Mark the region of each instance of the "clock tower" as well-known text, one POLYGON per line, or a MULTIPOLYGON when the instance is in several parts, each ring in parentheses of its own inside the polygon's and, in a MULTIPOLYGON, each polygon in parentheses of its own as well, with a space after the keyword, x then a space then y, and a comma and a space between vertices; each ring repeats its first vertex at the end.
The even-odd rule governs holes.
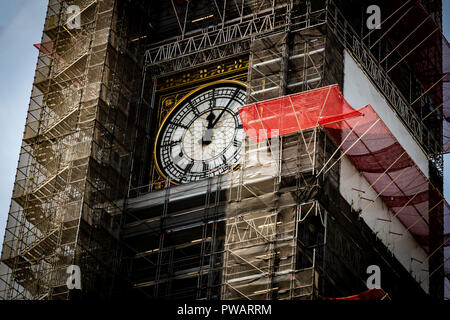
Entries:
POLYGON ((444 155, 450 130, 448 109, 443 88, 449 71, 443 58, 449 47, 440 35, 442 0, 357 0, 50 0, 39 55, 17 170, 0 263, 0 299, 125 299, 129 298, 221 300, 323 299, 342 298, 403 299, 442 298, 447 265, 444 209, 449 207, 442 196, 444 155), (368 29, 367 8, 382 7, 382 29, 368 29), (79 8, 80 28, 69 29, 66 24, 68 7, 79 8), (367 270, 380 270, 380 289, 369 286, 367 270), (75 287, 68 279, 78 279, 75 287))

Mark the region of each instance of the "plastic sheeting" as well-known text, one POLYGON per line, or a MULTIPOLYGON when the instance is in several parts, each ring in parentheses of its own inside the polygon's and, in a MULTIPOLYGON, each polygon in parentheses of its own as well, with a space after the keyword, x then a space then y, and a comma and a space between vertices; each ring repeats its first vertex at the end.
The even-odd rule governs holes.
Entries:
MULTIPOLYGON (((439 109, 443 117, 443 126, 442 130, 443 140, 443 153, 450 153, 450 45, 442 33, 439 27, 434 20, 430 18, 429 14, 420 1, 411 1, 412 8, 388 35, 389 40, 397 48, 397 52, 404 58, 409 67, 415 74, 423 89, 439 109)), ((449 217, 450 211, 446 202, 444 213, 445 248, 444 261, 446 276, 450 278, 450 239, 449 217)), ((450 282, 446 282, 446 286, 447 298, 450 291, 450 282)), ((396 1, 394 5, 398 6, 400 1, 396 1)), ((409 7, 405 7, 405 11, 409 7)))
POLYGON ((246 132, 251 140, 258 142, 278 134, 275 130, 279 130, 279 135, 283 135, 308 129, 321 125, 360 115, 358 111, 354 110, 343 97, 339 90, 338 84, 330 86, 265 101, 245 106, 239 110, 241 121, 246 132))
POLYGON ((359 110, 364 116, 324 126, 327 132, 336 143, 341 146, 342 151, 346 152, 347 156, 385 203, 392 210, 394 214, 411 233, 422 247, 428 249, 429 241, 429 234, 430 214, 437 214, 442 211, 443 199, 439 192, 418 167, 375 112, 371 106, 367 106, 359 110))
POLYGON ((51 55, 53 51, 54 47, 53 45, 53 41, 49 41, 47 42, 39 43, 32 45, 36 48, 41 52, 46 55, 51 55))
MULTIPOLYGON (((334 85, 242 107, 240 111, 240 116, 246 133, 252 140, 259 141, 273 136, 277 133, 283 135, 320 126, 324 127, 330 136, 363 175, 371 186, 383 200, 424 249, 429 250, 430 240, 430 214, 439 217, 442 213, 445 201, 440 193, 417 166, 370 105, 358 110, 353 109, 345 100, 339 90, 338 86, 334 85)), ((439 224, 443 223, 437 219, 439 224)))
POLYGON ((355 295, 350 296, 334 298, 324 297, 325 300, 350 300, 348 301, 355 300, 391 300, 389 296, 384 290, 380 289, 371 289, 355 295))

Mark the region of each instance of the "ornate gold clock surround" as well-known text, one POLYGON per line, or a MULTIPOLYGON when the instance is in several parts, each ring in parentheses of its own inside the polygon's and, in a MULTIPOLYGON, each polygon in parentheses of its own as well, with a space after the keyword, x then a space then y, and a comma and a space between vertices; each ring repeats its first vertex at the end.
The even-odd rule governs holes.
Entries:
POLYGON ((157 106, 156 119, 156 126, 154 138, 153 154, 150 166, 151 191, 156 191, 164 188, 167 180, 167 178, 159 167, 155 156, 156 140, 164 122, 175 109, 189 96, 209 85, 223 81, 234 81, 244 86, 247 80, 248 60, 241 58, 237 58, 226 62, 186 72, 181 73, 166 77, 159 78, 155 93, 157 106))

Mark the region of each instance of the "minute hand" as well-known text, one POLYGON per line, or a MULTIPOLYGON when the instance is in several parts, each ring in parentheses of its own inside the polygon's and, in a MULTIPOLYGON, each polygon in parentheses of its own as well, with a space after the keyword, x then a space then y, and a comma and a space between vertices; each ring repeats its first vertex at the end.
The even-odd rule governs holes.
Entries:
POLYGON ((217 123, 220 119, 231 104, 234 100, 234 99, 239 91, 239 89, 236 89, 233 95, 230 99, 225 107, 219 115, 212 124, 211 127, 211 129, 214 128, 217 123))

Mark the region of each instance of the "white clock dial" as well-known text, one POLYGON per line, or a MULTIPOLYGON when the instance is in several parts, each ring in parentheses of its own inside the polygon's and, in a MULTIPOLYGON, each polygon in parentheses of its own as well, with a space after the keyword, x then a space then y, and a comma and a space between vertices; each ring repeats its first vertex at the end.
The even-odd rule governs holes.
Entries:
POLYGON ((182 100, 169 114, 165 119, 158 133, 155 148, 155 156, 160 173, 171 180, 178 183, 186 183, 225 173, 239 162, 242 141, 244 133, 238 112, 239 108, 245 104, 245 90, 242 84, 236 81, 221 81, 200 88, 194 91, 182 100))

